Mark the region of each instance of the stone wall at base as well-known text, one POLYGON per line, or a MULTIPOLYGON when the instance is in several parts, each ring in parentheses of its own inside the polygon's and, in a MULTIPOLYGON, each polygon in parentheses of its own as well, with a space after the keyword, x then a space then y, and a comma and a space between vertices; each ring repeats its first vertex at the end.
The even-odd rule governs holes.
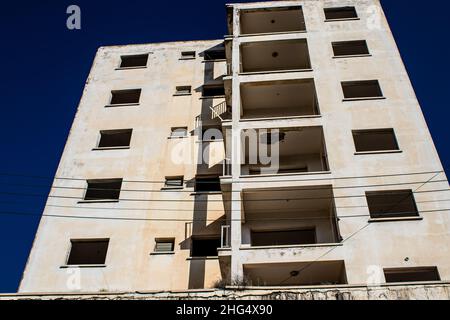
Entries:
POLYGON ((172 291, 135 292, 59 293, 0 294, 0 300, 55 300, 53 299, 64 300, 450 300, 450 282, 439 282, 441 283, 423 284, 393 285, 371 286, 342 286, 309 288, 305 287, 287 288, 235 288, 204 290, 192 290, 176 292, 172 291))

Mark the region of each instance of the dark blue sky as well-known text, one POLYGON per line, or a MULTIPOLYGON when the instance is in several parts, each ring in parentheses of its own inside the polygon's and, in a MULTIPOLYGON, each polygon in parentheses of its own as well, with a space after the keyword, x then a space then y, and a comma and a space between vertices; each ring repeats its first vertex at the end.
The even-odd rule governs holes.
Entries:
MULTIPOLYGON (((38 179, 27 176, 54 176, 96 49, 100 46, 107 45, 202 39, 219 39, 226 33, 225 2, 216 0, 202 1, 150 1, 146 0, 108 1, 17 1, 3 2, 0 14, 0 31, 2 43, 0 54, 2 65, 2 92, 0 98, 2 113, 0 131, 3 143, 0 171, 0 292, 12 292, 16 291, 38 224, 38 217, 4 214, 8 212, 41 213, 52 179, 38 179), (66 7, 72 4, 80 5, 82 13, 82 30, 72 32, 66 28, 66 7), (25 193, 42 194, 42 197, 27 197, 5 193, 25 193), (21 184, 34 184, 43 186, 24 188, 21 184), (21 174, 25 177, 10 176, 6 174, 21 174)), ((446 1, 442 1, 438 10, 432 10, 422 1, 382 0, 384 7, 446 171, 450 168, 450 159, 448 117, 450 113, 447 96, 450 90, 449 63, 450 51, 448 41, 450 22, 447 15, 450 4, 446 1)))

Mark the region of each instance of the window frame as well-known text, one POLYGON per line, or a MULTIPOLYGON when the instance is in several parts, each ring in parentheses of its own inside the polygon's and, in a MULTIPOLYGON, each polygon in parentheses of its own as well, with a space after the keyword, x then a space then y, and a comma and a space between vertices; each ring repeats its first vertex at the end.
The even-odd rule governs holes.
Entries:
POLYGON ((180 176, 182 175, 178 176, 166 176, 165 179, 164 185, 162 189, 184 189, 184 176, 180 176), (180 180, 180 184, 178 185, 167 185, 168 180, 180 180))
POLYGON ((394 128, 381 128, 379 129, 360 129, 352 130, 352 137, 354 145, 355 151, 355 155, 377 154, 392 153, 401 153, 402 151, 395 131, 394 128), (395 145, 397 146, 397 149, 384 149, 378 150, 362 151, 358 151, 357 146, 355 139, 355 134, 358 134, 370 132, 381 132, 383 131, 388 131, 392 132, 395 145))
POLYGON ((149 53, 143 53, 139 54, 129 54, 121 55, 120 58, 119 64, 116 70, 120 70, 139 69, 143 69, 147 68, 149 60, 149 53), (123 58, 132 57, 137 57, 140 56, 145 56, 147 57, 145 65, 133 66, 126 67, 122 67, 123 59, 123 58))
POLYGON ((187 138, 189 137, 189 133, 188 128, 187 126, 183 127, 171 127, 171 129, 170 134, 168 138, 171 139, 180 139, 187 138), (184 129, 185 131, 185 135, 181 136, 179 136, 173 135, 174 132, 179 129, 184 129))
POLYGON ((192 86, 190 85, 183 85, 179 86, 176 86, 175 89, 175 94, 174 92, 173 96, 188 96, 192 95, 192 86), (184 90, 180 88, 182 88, 187 88, 184 90), (188 88, 190 89, 187 89, 188 88))
MULTIPOLYGON (((120 195, 122 190, 123 182, 123 178, 108 178, 104 179, 102 178, 100 179, 87 179, 86 182, 86 186, 82 200, 78 201, 78 203, 83 203, 102 202, 119 202, 120 200, 120 195), (105 198, 106 199, 86 199, 87 194, 89 189, 89 183, 101 182, 116 181, 120 181, 120 189, 119 189, 117 198, 113 198, 109 199, 105 198)), ((115 189, 110 189, 113 190, 118 191, 115 189)))
POLYGON ((165 237, 161 238, 155 238, 154 241, 155 242, 154 247, 152 253, 153 254, 157 255, 162 254, 174 254, 175 252, 175 237, 165 237), (158 243, 171 243, 172 247, 172 250, 157 250, 158 243))
POLYGON ((100 130, 98 136, 97 140, 96 145, 93 149, 94 150, 104 150, 125 149, 130 149, 131 147, 131 141, 133 133, 133 129, 131 128, 127 128, 129 129, 112 129, 100 130), (121 132, 128 132, 130 133, 130 137, 128 145, 120 146, 111 146, 101 147, 100 145, 103 134, 110 132, 108 133, 121 132))
POLYGON ((388 190, 366 191, 365 195, 370 217, 369 221, 383 221, 400 220, 417 219, 421 219, 421 217, 414 194, 414 191, 411 189, 404 189, 400 190, 388 190), (415 212, 410 212, 407 216, 406 213, 400 215, 400 214, 389 213, 383 214, 377 213, 379 214, 372 214, 370 207, 369 197, 372 195, 379 195, 383 194, 396 193, 405 193, 405 201, 410 196, 412 203, 411 204, 414 208, 415 212))
POLYGON ((67 250, 63 267, 106 267, 107 265, 108 253, 111 240, 110 238, 70 238, 67 250), (76 264, 69 264, 71 252, 72 252, 73 245, 74 241, 75 243, 84 242, 107 242, 107 245, 105 254, 104 263, 86 264, 88 263, 76 264))
POLYGON ((105 106, 108 107, 112 107, 131 106, 136 106, 140 104, 142 96, 142 88, 134 88, 132 89, 127 89, 111 90, 109 97, 109 103, 105 106), (115 94, 122 92, 126 92, 129 91, 127 92, 135 91, 139 92, 139 96, 137 102, 115 103, 112 103, 114 97, 114 93, 115 94))
POLYGON ((325 7, 324 6, 323 11, 325 18, 325 22, 345 21, 361 20, 360 19, 360 18, 357 11, 355 6, 341 6, 337 7, 325 7), (327 15, 327 11, 337 11, 340 9, 350 9, 348 8, 353 8, 354 11, 356 16, 355 17, 343 18, 328 18, 327 15))
POLYGON ((416 266, 412 267, 401 267, 387 268, 383 268, 383 275, 385 279, 385 283, 411 283, 420 282, 436 282, 443 281, 440 279, 442 279, 437 266, 416 266), (433 275, 437 276, 437 280, 420 280, 396 281, 388 281, 386 274, 387 272, 395 274, 396 273, 402 273, 402 271, 406 273, 412 273, 416 272, 420 273, 421 271, 424 272, 431 272, 436 273, 433 275))
POLYGON ((363 39, 365 40, 351 40, 335 41, 331 42, 332 50, 333 54, 333 58, 343 58, 362 57, 368 57, 372 56, 371 52, 368 45, 367 40, 363 39), (344 55, 337 55, 335 50, 335 46, 338 45, 353 43, 361 43, 364 42, 367 53, 346 54, 344 55))
POLYGON ((179 60, 195 60, 197 56, 197 54, 195 50, 188 50, 186 51, 181 51, 179 60), (189 55, 190 54, 192 55, 189 55))

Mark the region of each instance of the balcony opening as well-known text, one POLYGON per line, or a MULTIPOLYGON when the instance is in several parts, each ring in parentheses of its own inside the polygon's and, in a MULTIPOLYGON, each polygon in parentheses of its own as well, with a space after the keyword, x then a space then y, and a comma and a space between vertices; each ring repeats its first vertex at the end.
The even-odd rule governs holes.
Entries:
POLYGON ((99 179, 95 180, 88 180, 87 183, 88 184, 85 195, 84 200, 92 201, 93 200, 117 200, 119 199, 122 182, 122 179, 99 179))
POLYGON ((121 61, 120 68, 133 68, 146 67, 148 59, 148 54, 142 54, 140 55, 131 55, 121 56, 121 61))
POLYGON ((221 190, 220 178, 217 176, 208 176, 204 177, 198 176, 195 179, 195 192, 220 192, 221 190))
POLYGON ((111 98, 110 105, 132 104, 136 104, 139 103, 141 93, 141 89, 132 89, 128 90, 116 90, 111 92, 111 98))
POLYGON ((415 217, 419 216, 418 211, 412 190, 391 190, 387 191, 366 192, 366 196, 371 218, 385 218, 408 217, 415 217))
POLYGON ((245 157, 241 169, 241 175, 280 174, 288 174, 329 171, 327 156, 322 127, 304 127, 302 128, 283 128, 275 130, 244 130, 242 134, 243 153, 245 157), (270 139, 267 135, 271 135, 270 139))
POLYGON ((360 41, 353 41, 333 42, 332 44, 334 55, 337 57, 347 56, 362 55, 369 55, 369 51, 366 40, 362 40, 360 41))
POLYGON ((221 239, 218 235, 218 237, 205 238, 201 237, 193 237, 191 241, 191 257, 203 257, 218 256, 218 249, 221 245, 221 239))
POLYGON ((106 255, 109 243, 109 239, 83 239, 81 240, 71 240, 71 247, 67 263, 67 265, 82 265, 101 264, 105 264, 106 255))
POLYGON ((286 32, 302 32, 306 30, 302 8, 298 6, 294 6, 290 7, 269 8, 259 9, 249 9, 240 11, 241 34, 277 33, 286 32))
POLYGON ((335 211, 332 186, 328 185, 306 187, 247 189, 242 191, 243 205, 242 212, 244 222, 242 228, 242 245, 254 247, 263 246, 286 246, 340 243, 341 239, 335 211))
POLYGON ((217 97, 215 96, 221 97, 225 96, 225 92, 224 85, 222 84, 220 85, 204 85, 202 88, 202 97, 217 97))
POLYGON ((389 151, 398 151, 399 148, 395 134, 393 129, 374 129, 370 130, 357 130, 353 131, 353 135, 355 146, 356 152, 366 152, 389 151))
POLYGON ((266 263, 244 264, 244 277, 249 280, 251 286, 282 286, 335 285, 346 284, 347 280, 344 261, 339 260, 337 261, 322 261, 300 262, 272 263, 266 263))
POLYGON ((440 278, 437 267, 413 267, 411 268, 392 268, 384 269, 384 273, 385 277, 387 283, 416 282, 427 281, 440 281, 440 278))
POLYGON ((301 80, 275 81, 248 83, 241 84, 241 102, 242 108, 241 119, 269 118, 280 117, 311 116, 320 114, 314 81, 313 79, 305 79, 301 80))
POLYGON ((299 39, 297 40, 287 40, 269 41, 245 43, 241 44, 241 59, 242 63, 241 68, 241 72, 247 73, 256 72, 276 72, 286 70, 310 70, 311 66, 307 42, 306 39, 299 39))
POLYGON ((382 98, 383 94, 380 86, 378 80, 372 80, 370 81, 355 81, 343 82, 341 83, 345 99, 354 99, 375 98, 382 98))
POLYGON ((125 147, 129 147, 132 134, 132 129, 122 129, 120 130, 104 130, 100 131, 100 140, 98 144, 98 148, 104 148, 125 147))
POLYGON ((175 239, 173 238, 157 238, 156 240, 155 238, 155 243, 154 252, 158 253, 165 252, 173 252, 174 250, 175 239))
POLYGON ((355 7, 349 6, 345 7, 331 8, 325 8, 324 11, 326 19, 327 20, 340 20, 353 19, 357 19, 358 17, 355 7))

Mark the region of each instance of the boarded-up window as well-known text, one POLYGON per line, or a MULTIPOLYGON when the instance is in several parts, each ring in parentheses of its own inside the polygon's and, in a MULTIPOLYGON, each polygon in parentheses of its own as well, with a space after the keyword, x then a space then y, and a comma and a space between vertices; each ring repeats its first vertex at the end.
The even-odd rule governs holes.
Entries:
POLYGON ((88 239, 84 240, 71 240, 71 247, 67 263, 69 265, 99 264, 104 264, 106 257, 109 241, 109 239, 88 239))
POLYGON ((440 278, 437 267, 414 267, 412 268, 400 268, 384 269, 385 278, 387 283, 404 282, 409 282, 432 281, 440 281, 440 278))
POLYGON ((389 191, 366 192, 366 196, 371 217, 374 218, 385 218, 419 216, 412 190, 391 190, 389 191))
POLYGON ((141 93, 141 89, 131 89, 129 90, 120 90, 112 91, 111 93, 112 95, 110 104, 112 105, 129 104, 139 103, 141 93))
POLYGON ((342 87, 345 99, 371 98, 376 98, 383 97, 382 91, 378 81, 376 80, 371 80, 369 81, 358 81, 342 82, 342 87))
POLYGON ((101 137, 98 146, 98 148, 122 147, 128 147, 130 144, 131 137, 132 133, 132 129, 124 129, 120 130, 102 130, 100 133, 101 137))
POLYGON ((354 19, 358 17, 355 7, 349 6, 345 7, 331 8, 325 8, 324 10, 326 18, 326 20, 333 20, 350 19, 354 19))
POLYGON ((355 146, 357 152, 385 151, 391 151, 400 150, 396 139, 395 134, 393 129, 375 129, 373 130, 359 130, 353 131, 353 135, 355 146))
POLYGON ((121 57, 121 61, 120 68, 126 68, 145 67, 147 64, 148 58, 148 54, 142 54, 140 55, 129 55, 123 56, 121 57))
POLYGON ((369 54, 369 50, 367 44, 365 40, 360 40, 362 41, 350 41, 336 42, 332 43, 333 51, 335 56, 341 56, 362 55, 369 54))
POLYGON ((122 182, 122 179, 101 179, 99 180, 87 180, 88 186, 86 191, 84 200, 115 200, 119 199, 122 182))

